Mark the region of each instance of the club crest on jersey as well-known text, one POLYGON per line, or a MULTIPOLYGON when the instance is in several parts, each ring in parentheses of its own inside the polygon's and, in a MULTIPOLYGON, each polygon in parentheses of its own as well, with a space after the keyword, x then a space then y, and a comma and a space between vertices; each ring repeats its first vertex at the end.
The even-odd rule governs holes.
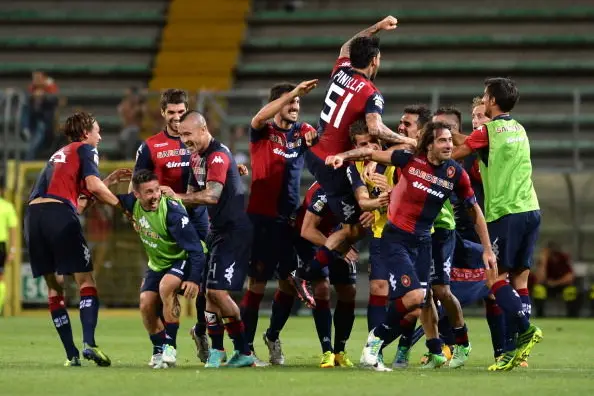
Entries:
POLYGON ((401 278, 401 284, 405 287, 409 287, 411 284, 411 280, 409 276, 407 275, 403 275, 401 278))
POLYGON ((446 173, 448 178, 453 178, 455 176, 456 172, 456 170, 454 166, 450 166, 449 168, 448 166, 446 173))

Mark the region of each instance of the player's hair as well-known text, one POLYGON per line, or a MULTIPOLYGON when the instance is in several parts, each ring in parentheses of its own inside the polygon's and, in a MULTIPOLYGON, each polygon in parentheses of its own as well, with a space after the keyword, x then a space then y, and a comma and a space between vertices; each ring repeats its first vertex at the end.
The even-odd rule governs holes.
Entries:
POLYGON ((178 89, 168 89, 161 94, 160 103, 160 107, 163 112, 166 109, 168 104, 179 104, 183 103, 187 109, 188 105, 187 95, 186 91, 178 89))
POLYGON ((137 191, 141 184, 156 180, 158 180, 158 179, 157 175, 153 172, 149 170, 145 169, 143 169, 134 173, 132 180, 133 188, 137 191))
POLYGON ((417 124, 419 129, 422 129, 425 125, 425 124, 431 120, 431 111, 427 105, 421 104, 416 104, 414 105, 409 105, 404 108, 404 113, 413 114, 419 115, 418 116, 417 124))
POLYGON ((495 78, 487 78, 485 81, 486 92, 489 96, 494 98, 496 103, 502 112, 508 112, 513 109, 519 97, 519 93, 514 81, 509 78, 501 77, 495 78))
POLYGON ((461 128, 462 126, 462 115, 460 111, 457 108, 453 107, 442 107, 435 111, 434 116, 441 115, 448 115, 452 116, 452 115, 456 117, 458 123, 458 127, 461 128))
POLYGON ((89 132, 93 129, 93 125, 96 121, 92 114, 85 112, 77 112, 67 118, 64 125, 64 134, 70 142, 76 142, 84 140, 85 136, 85 132, 89 132))
POLYGON ((284 94, 293 91, 296 87, 296 85, 292 83, 288 82, 283 82, 275 84, 271 87, 269 95, 268 102, 271 102, 279 98, 284 94))
POLYGON ((429 121, 424 127, 421 135, 420 140, 417 146, 416 154, 428 154, 428 146, 432 144, 435 140, 435 132, 440 129, 451 129, 446 123, 429 121))
POLYGON ((349 47, 350 60, 353 68, 362 69, 368 67, 374 57, 378 55, 380 51, 380 40, 378 36, 364 37, 366 36, 361 36, 352 40, 349 47))
POLYGON ((356 140, 355 141, 356 136, 360 136, 369 134, 368 128, 366 123, 365 120, 358 120, 354 122, 349 126, 349 133, 350 139, 353 144, 355 144, 356 140))
POLYGON ((483 104, 481 96, 477 96, 472 99, 472 106, 471 110, 478 106, 482 105, 483 104))
POLYGON ((206 124, 206 120, 204 116, 199 112, 195 110, 187 110, 180 118, 180 123, 184 122, 188 117, 192 115, 196 115, 202 123, 206 124))

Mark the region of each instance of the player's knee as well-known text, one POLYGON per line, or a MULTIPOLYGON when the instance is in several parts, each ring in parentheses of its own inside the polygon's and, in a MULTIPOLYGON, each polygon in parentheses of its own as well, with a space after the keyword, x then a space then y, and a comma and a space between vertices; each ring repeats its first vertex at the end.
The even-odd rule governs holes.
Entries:
POLYGON ((371 280, 370 283, 370 294, 372 295, 381 296, 385 296, 389 295, 388 282, 384 280, 371 280))
POLYGON ((413 307, 415 308, 419 306, 424 302, 425 296, 425 289, 415 289, 407 293, 402 297, 402 301, 405 307, 409 308, 413 307))
POLYGON ((139 304, 139 308, 143 316, 146 316, 156 312, 156 307, 155 296, 150 293, 144 292, 140 294, 139 304))
POLYGON ((278 283, 278 289, 282 292, 286 294, 293 295, 295 295, 295 289, 291 283, 291 282, 285 279, 286 280, 279 280, 278 283))
POLYGON ((256 278, 250 277, 248 279, 248 290, 249 290, 254 293, 259 294, 264 294, 265 289, 267 282, 265 281, 257 280, 256 278))
POLYGON ((440 301, 448 301, 451 299, 452 295, 450 287, 447 285, 434 285, 432 288, 433 294, 435 298, 440 301))
POLYGON ((325 300, 329 300, 330 296, 330 285, 328 279, 323 279, 325 280, 318 281, 315 283, 314 288, 314 298, 317 299, 325 300))
POLYGON ((356 293, 356 289, 355 285, 345 284, 341 284, 343 285, 335 285, 338 300, 345 302, 353 302, 355 301, 356 293))
POLYGON ((346 236, 346 240, 350 243, 352 244, 358 241, 364 236, 363 233, 362 227, 358 224, 351 224, 353 225, 348 225, 346 228, 347 231, 346 236))
POLYGON ((218 307, 220 307, 226 299, 228 297, 228 293, 226 291, 222 290, 216 290, 208 289, 206 293, 207 300, 214 305, 218 307))
POLYGON ((163 300, 168 300, 175 296, 181 284, 181 280, 173 275, 165 275, 161 281, 159 285, 159 294, 163 300))

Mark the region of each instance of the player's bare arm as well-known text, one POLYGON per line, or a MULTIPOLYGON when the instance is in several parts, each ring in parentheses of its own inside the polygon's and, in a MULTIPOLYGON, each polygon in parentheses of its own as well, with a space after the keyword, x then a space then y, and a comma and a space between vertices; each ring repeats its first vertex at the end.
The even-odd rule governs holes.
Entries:
POLYGON ((327 166, 332 166, 336 169, 344 165, 344 161, 361 160, 370 160, 387 165, 391 165, 392 151, 380 151, 369 148, 358 148, 339 154, 327 157, 325 162, 327 166))
POLYGON ((305 214, 301 230, 300 232, 302 237, 317 246, 323 246, 325 243, 327 238, 318 228, 323 218, 309 211, 306 211, 305 214))
POLYGON ((493 269, 497 268, 497 263, 495 254, 493 252, 485 219, 481 209, 477 202, 469 209, 474 219, 475 223, 475 228, 479 237, 479 238, 484 250, 483 257, 484 264, 487 269, 493 269))
POLYGON ((468 136, 460 133, 453 133, 452 136, 453 144, 456 146, 462 146, 465 142, 465 141, 468 136))
POLYGON ((365 186, 360 186, 355 191, 355 196, 359 205, 363 211, 369 212, 380 208, 388 205, 389 201, 389 196, 387 192, 382 192, 378 198, 370 198, 368 190, 365 186))
POLYGON ((85 183, 88 191, 96 197, 100 201, 108 204, 112 206, 118 206, 119 202, 118 198, 112 193, 106 185, 99 177, 92 175, 85 177, 85 183))
POLYGON ((463 159, 464 158, 471 154, 473 150, 467 145, 463 144, 459 146, 454 146, 452 153, 452 159, 457 160, 463 159))
POLYGON ((359 32, 354 36, 346 42, 345 42, 341 48, 339 57, 350 57, 350 44, 355 38, 363 36, 368 37, 373 35, 383 30, 392 30, 396 29, 398 21, 395 17, 391 16, 387 16, 387 17, 373 25, 359 32))
POLYGON ((398 133, 394 132, 383 123, 382 119, 380 114, 376 113, 370 113, 366 115, 366 122, 370 135, 375 137, 388 143, 399 144, 406 145, 413 148, 416 147, 417 142, 416 139, 410 138, 398 133))
POLYGON ((273 118, 276 114, 280 112, 283 107, 291 102, 295 98, 304 96, 312 90, 317 87, 318 79, 303 81, 289 93, 281 96, 281 97, 267 104, 252 118, 251 127, 255 129, 260 129, 264 127, 267 120, 273 118))
MULTIPOLYGON (((174 194, 173 196, 181 199, 183 204, 188 206, 205 205, 213 205, 217 204, 220 198, 224 186, 222 183, 214 181, 207 181, 205 189, 201 191, 191 192, 184 194, 174 194)), ((174 191, 170 192, 162 187, 161 191, 166 195, 168 195, 174 191)))

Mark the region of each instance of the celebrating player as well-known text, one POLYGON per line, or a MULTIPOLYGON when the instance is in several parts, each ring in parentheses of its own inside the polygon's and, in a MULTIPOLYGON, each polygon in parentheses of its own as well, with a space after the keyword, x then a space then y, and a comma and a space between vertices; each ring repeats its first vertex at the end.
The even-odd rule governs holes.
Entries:
POLYGON ((66 352, 67 360, 64 366, 80 366, 80 354, 74 343, 71 322, 64 303, 63 275, 73 275, 80 292, 80 315, 83 331, 83 358, 94 361, 98 366, 109 366, 111 362, 108 356, 100 350, 95 341, 95 329, 98 321, 99 301, 93 271, 91 256, 76 211, 82 211, 90 199, 95 199, 113 206, 119 206, 119 200, 106 186, 130 179, 130 171, 116 170, 103 181, 99 178, 97 146, 101 140, 99 125, 91 114, 80 112, 68 117, 65 124, 64 132, 71 143, 61 148, 53 154, 39 175, 30 195, 25 220, 25 238, 28 247, 33 277, 43 276, 48 287, 49 307, 53 322, 66 352), (78 199, 84 191, 85 196, 79 204, 78 199))
MULTIPOLYGON (((312 281, 315 304, 313 308, 313 316, 322 351, 322 355, 320 363, 320 368, 345 367, 354 367, 346 352, 346 343, 350 337, 355 318, 354 314, 356 291, 356 267, 358 259, 358 253, 351 247, 343 259, 332 261, 327 268, 327 276, 309 279, 307 274, 301 274, 307 279, 312 281), (337 293, 337 304, 332 318, 330 307, 330 285, 333 285, 337 293), (332 345, 332 323, 334 323, 335 334, 334 347, 332 345)), ((315 250, 323 245, 328 236, 336 229, 337 223, 335 218, 328 208, 326 195, 318 183, 314 182, 307 192, 299 210, 295 226, 301 236, 296 244, 298 255, 304 267, 315 257, 315 250)), ((303 272, 303 266, 299 272, 303 272)))
POLYGON ((485 107, 485 115, 491 120, 472 132, 469 137, 459 136, 456 142, 461 144, 454 152, 453 157, 457 159, 462 158, 474 151, 478 151, 481 161, 480 168, 485 191, 485 212, 494 249, 497 253, 499 275, 493 285, 489 284, 499 307, 506 313, 507 331, 511 334, 518 333, 515 350, 508 350, 498 362, 488 369, 493 370, 511 370, 528 357, 535 344, 542 340, 542 331, 530 323, 530 300, 527 290, 528 277, 541 219, 539 205, 532 181, 532 170, 529 141, 524 127, 508 114, 516 104, 519 94, 515 83, 507 78, 492 78, 486 80, 484 94, 482 102, 485 107), (506 281, 509 275, 512 285, 506 281))
POLYGON ((373 35, 383 30, 395 30, 397 23, 396 18, 389 16, 359 33, 342 46, 339 56, 332 71, 318 127, 321 140, 306 153, 305 158, 308 169, 320 184, 326 193, 330 210, 342 224, 342 228, 328 237, 323 247, 318 250, 312 264, 312 268, 326 267, 335 257, 341 256, 336 250, 345 240, 349 246, 362 236, 362 230, 358 224, 360 211, 346 175, 346 166, 332 170, 324 165, 326 157, 348 150, 352 147, 349 136, 349 126, 355 121, 364 119, 372 136, 379 138, 388 143, 406 142, 407 138, 392 131, 383 124, 381 115, 384 107, 384 98, 372 82, 380 68, 379 38, 373 35))
POLYGON ((150 365, 156 368, 168 368, 176 365, 176 339, 179 326, 180 306, 177 296, 179 290, 183 291, 185 297, 191 299, 197 296, 206 259, 198 235, 192 226, 187 213, 181 202, 161 195, 160 187, 157 175, 147 170, 140 170, 135 173, 132 181, 134 194, 118 195, 122 205, 131 215, 148 258, 148 267, 141 286, 140 307, 144 325, 153 345, 153 354, 150 365), (163 315, 165 323, 161 322, 158 313, 161 302, 163 306, 163 315))
POLYGON ((385 322, 370 332, 361 360, 365 364, 379 371, 389 371, 378 358, 380 348, 394 326, 408 327, 405 318, 408 313, 423 306, 421 317, 427 339, 428 361, 423 368, 439 367, 447 361, 441 350, 441 341, 438 337, 437 326, 425 326, 436 321, 435 307, 430 291, 425 302, 425 296, 431 265, 431 247, 430 230, 443 204, 454 191, 475 212, 478 231, 485 249, 484 258, 486 267, 495 267, 495 261, 482 212, 476 203, 467 174, 458 163, 450 158, 452 150, 452 135, 445 124, 431 122, 426 125, 416 154, 406 150, 396 150, 392 152, 378 151, 364 148, 328 157, 327 164, 339 168, 345 160, 370 159, 379 163, 394 165, 402 169, 401 178, 391 194, 388 215, 389 222, 384 229, 381 241, 381 258, 388 264, 391 302, 385 322))
POLYGON ((208 331, 212 344, 205 368, 218 368, 226 358, 223 343, 223 324, 234 344, 234 353, 227 362, 226 367, 237 367, 252 366, 255 360, 247 343, 241 318, 239 308, 230 296, 228 292, 242 290, 248 268, 251 253, 252 227, 244 207, 245 195, 236 164, 228 148, 214 139, 208 130, 204 117, 196 111, 189 111, 180 118, 179 134, 182 141, 191 152, 191 173, 188 194, 176 194, 168 187, 161 188, 167 195, 180 198, 185 206, 200 205, 207 205, 211 226, 208 243, 210 251, 206 284, 206 314, 208 325, 208 331))
MULTIPOLYGON (((295 234, 291 221, 294 220, 299 203, 299 190, 303 160, 303 153, 318 134, 310 124, 297 122, 300 106, 300 98, 316 87, 317 80, 302 81, 298 86, 288 83, 277 84, 271 88, 268 104, 261 109, 251 121, 250 136, 250 147, 252 175, 250 196, 247 211, 254 228, 254 236, 247 290, 241 303, 241 315, 245 324, 247 341, 253 352, 253 343, 257 326, 259 309, 267 281, 271 280, 276 272, 279 280, 272 307, 270 325, 263 338, 269 350, 269 361, 273 364, 284 364, 284 359, 279 338, 279 333, 289 317, 294 303, 294 289, 287 278, 297 265, 294 246, 295 234)), ((257 359, 258 366, 264 364, 257 359)))
POLYGON ((420 104, 416 105, 410 105, 405 107, 398 128, 398 132, 410 138, 417 139, 425 124, 431 120, 431 111, 427 106, 420 104))
MULTIPOLYGON (((155 172, 160 185, 171 187, 175 193, 186 193, 190 171, 190 152, 180 140, 178 130, 181 116, 188 110, 187 95, 185 91, 176 89, 168 89, 162 93, 160 101, 161 114, 165 122, 165 128, 160 132, 146 140, 138 149, 134 171, 147 170, 155 172)), ((208 357, 208 339, 206 335, 206 323, 204 313, 206 302, 203 290, 196 299, 197 321, 196 325, 191 329, 190 334, 196 344, 198 357, 204 363, 208 357)), ((198 234, 200 240, 205 241, 207 236, 209 224, 205 206, 197 206, 187 210, 192 225, 198 234)))

